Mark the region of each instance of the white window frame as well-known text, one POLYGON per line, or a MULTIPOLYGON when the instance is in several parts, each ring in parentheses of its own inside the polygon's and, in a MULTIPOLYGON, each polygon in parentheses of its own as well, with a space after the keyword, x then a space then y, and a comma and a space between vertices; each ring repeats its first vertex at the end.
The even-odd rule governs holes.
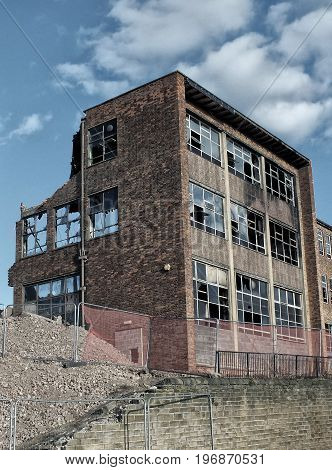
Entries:
POLYGON ((329 293, 328 284, 327 275, 323 274, 321 278, 322 294, 323 299, 323 303, 328 304, 329 302, 329 293))
POLYGON ((299 252, 298 233, 291 229, 272 220, 270 220, 270 232, 271 252, 272 258, 285 262, 294 266, 299 266, 299 252), (288 244, 285 240, 288 232, 290 242, 288 244), (296 251, 296 259, 292 255, 292 249, 296 251), (289 255, 288 257, 286 251, 287 246, 289 249, 289 255), (282 249, 282 254, 278 250, 278 245, 282 249), (279 231, 277 234, 276 227, 279 231), (274 235, 271 234, 274 232, 274 235), (275 251, 273 248, 274 245, 275 251))
POLYGON ((222 164, 221 141, 220 132, 212 126, 187 112, 186 119, 186 127, 187 145, 189 150, 197 154, 220 167, 222 164))
POLYGON ((295 177, 274 162, 268 159, 265 159, 265 171, 266 187, 268 192, 282 200, 294 206, 296 205, 295 182, 295 177), (277 182, 278 189, 276 190, 273 186, 273 181, 277 182), (291 194, 290 197, 287 193, 287 188, 291 194), (281 191, 284 186, 285 192, 281 191), (281 179, 281 175, 284 180, 283 182, 281 179), (270 184, 268 183, 268 179, 270 179, 270 184))
POLYGON ((23 256, 26 257, 33 256, 47 251, 47 211, 42 211, 44 212, 37 213, 23 219, 23 256), (29 238, 33 238, 34 244, 33 248, 28 251, 28 242, 29 238), (41 220, 45 221, 44 225, 39 229, 38 225, 41 220), (44 240, 44 242, 41 242, 40 238, 41 233, 44 240))
POLYGON ((258 252, 264 254, 266 253, 265 228, 264 223, 264 217, 260 214, 236 203, 231 202, 231 214, 232 236, 233 243, 258 252), (250 239, 249 234, 253 232, 255 235, 255 244, 250 239), (258 243, 259 235, 261 235, 263 241, 263 245, 258 243), (259 220, 261 221, 262 227, 262 231, 258 229, 259 220), (249 217, 254 218, 254 220, 249 220, 249 217))
POLYGON ((193 275, 193 292, 195 311, 195 318, 198 320, 213 320, 230 321, 229 300, 229 282, 228 278, 229 274, 227 270, 211 265, 202 262, 194 259, 192 263, 193 275), (211 316, 211 308, 218 309, 218 316, 211 316), (200 271, 204 271, 204 275, 202 277, 199 273, 200 271), (201 310, 205 308, 205 313, 201 310), (227 318, 219 318, 222 316, 227 318), (200 316, 203 313, 204 315, 200 316))
POLYGON ((190 206, 191 225, 196 228, 200 229, 225 239, 226 235, 224 209, 224 198, 218 194, 195 183, 190 182, 189 186, 190 206), (197 197, 198 193, 201 193, 201 197, 197 197))
POLYGON ((324 235, 322 230, 318 229, 317 231, 318 243, 319 247, 319 251, 320 255, 324 256, 325 252, 324 239, 324 235))
POLYGON ((230 172, 244 180, 261 187, 261 157, 256 153, 250 150, 246 147, 228 137, 227 138, 227 145, 228 167, 230 172), (257 160, 257 166, 253 161, 255 156, 257 160), (251 176, 246 173, 246 167, 250 172, 251 176), (232 159, 234 162, 234 166, 229 163, 232 159), (256 172, 259 175, 255 175, 256 172))

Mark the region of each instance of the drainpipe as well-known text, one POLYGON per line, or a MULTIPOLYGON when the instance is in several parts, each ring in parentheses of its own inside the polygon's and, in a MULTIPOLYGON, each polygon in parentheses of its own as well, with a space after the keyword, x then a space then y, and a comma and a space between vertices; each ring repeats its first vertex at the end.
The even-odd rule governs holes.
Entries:
MULTIPOLYGON (((80 183, 81 187, 80 189, 81 197, 81 237, 80 254, 79 259, 81 263, 80 264, 81 301, 82 313, 85 300, 85 293, 86 289, 85 282, 85 262, 87 261, 87 257, 85 249, 85 233, 86 235, 85 226, 86 213, 85 202, 85 118, 82 118, 81 123, 81 127, 80 131, 81 137, 81 179, 80 183)), ((79 326, 79 317, 76 322, 79 326)), ((83 315, 82 317, 82 324, 83 322, 83 315)))

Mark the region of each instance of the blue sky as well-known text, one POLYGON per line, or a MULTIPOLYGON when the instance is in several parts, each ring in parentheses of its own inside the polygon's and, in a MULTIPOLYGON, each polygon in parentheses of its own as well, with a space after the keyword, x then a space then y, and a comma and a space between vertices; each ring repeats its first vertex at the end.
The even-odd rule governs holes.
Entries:
POLYGON ((11 303, 12 291, 7 286, 7 271, 15 258, 15 221, 19 219, 19 206, 22 201, 27 207, 41 202, 69 177, 72 135, 78 129, 81 110, 171 71, 179 69, 235 107, 255 120, 313 160, 318 217, 332 224, 331 202, 332 86, 332 8, 324 12, 330 1, 296 0, 289 2, 246 0, 103 0, 32 0, 25 2, 18 0, 0 0, 1 85, 0 90, 0 216, 0 303, 11 303), (254 106, 314 25, 314 30, 258 106, 254 106), (70 99, 19 29, 19 24, 70 94, 70 99), (5 12, 4 5, 8 7, 17 24, 5 12))

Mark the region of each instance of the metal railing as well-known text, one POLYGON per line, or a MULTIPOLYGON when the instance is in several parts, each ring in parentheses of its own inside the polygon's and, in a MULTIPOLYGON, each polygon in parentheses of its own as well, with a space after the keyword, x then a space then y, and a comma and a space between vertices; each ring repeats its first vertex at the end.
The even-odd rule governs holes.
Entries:
MULTIPOLYGON (((115 411, 127 412, 131 405, 142 414, 142 444, 145 450, 150 450, 152 445, 151 432, 153 425, 151 421, 151 408, 168 406, 169 403, 185 406, 195 400, 203 399, 207 400, 206 404, 208 412, 208 428, 209 436, 205 436, 210 443, 212 451, 215 447, 214 422, 212 404, 212 398, 210 393, 200 394, 178 394, 172 395, 160 393, 155 396, 143 393, 137 395, 114 398, 88 398, 61 400, 56 400, 23 398, 12 400, 0 398, 0 404, 7 405, 8 411, 2 414, 7 416, 7 425, 2 427, 0 437, 3 449, 15 450, 19 447, 23 449, 47 449, 63 441, 63 436, 70 440, 75 438, 77 433, 90 428, 92 424, 98 424, 100 420, 112 416, 117 422, 121 423, 122 419, 118 420, 115 411), (50 426, 48 430, 25 439, 22 438, 22 425, 27 425, 25 413, 20 412, 28 408, 31 412, 31 407, 36 407, 40 409, 33 418, 38 430, 42 422, 38 422, 38 416, 45 415, 45 411, 52 406, 52 414, 56 413, 56 405, 65 406, 73 413, 79 405, 83 406, 92 406, 76 420, 69 418, 69 427, 60 425, 59 429, 50 426), (151 405, 151 401, 157 401, 156 405, 151 405)), ((124 449, 126 449, 126 440, 124 432, 124 449)), ((129 425, 123 420, 124 429, 129 425)), ((109 431, 107 430, 103 433, 108 437, 109 431)), ((134 426, 138 423, 133 421, 134 426)))
POLYGON ((216 351, 215 362, 215 372, 224 377, 239 377, 243 378, 247 377, 256 378, 273 378, 277 377, 304 378, 332 377, 332 357, 310 356, 279 354, 245 352, 223 351, 216 351))

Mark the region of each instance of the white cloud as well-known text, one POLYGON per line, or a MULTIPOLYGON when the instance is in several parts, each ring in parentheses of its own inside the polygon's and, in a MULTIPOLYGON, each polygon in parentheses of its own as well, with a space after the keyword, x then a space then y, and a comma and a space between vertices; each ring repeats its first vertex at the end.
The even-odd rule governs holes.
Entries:
POLYGON ((39 114, 35 113, 28 116, 24 117, 19 126, 8 133, 8 139, 12 139, 14 137, 20 137, 29 136, 37 132, 41 131, 44 127, 45 123, 50 121, 53 117, 51 113, 48 113, 44 115, 39 114))
MULTIPOLYGON (((251 108, 270 84, 280 69, 280 64, 277 60, 273 60, 270 51, 270 45, 264 36, 254 33, 250 33, 226 43, 219 49, 209 53, 204 61, 193 66, 181 62, 178 67, 191 77, 208 88, 219 96, 233 104, 240 107, 244 113, 248 113, 251 108)), ((309 75, 305 73, 301 67, 288 67, 272 88, 269 94, 269 98, 273 97, 277 99, 282 98, 292 101, 297 99, 311 96, 314 91, 314 85, 309 75)))
MULTIPOLYGON (((187 1, 179 0, 119 0, 115 2, 110 2, 111 7, 108 17, 119 26, 117 30, 107 33, 96 30, 95 35, 91 29, 84 45, 92 49, 93 61, 97 67, 120 76, 124 75, 131 80, 140 80, 146 77, 149 73, 160 74, 165 70, 169 71, 183 54, 201 54, 222 39, 226 33, 238 31, 247 25, 252 15, 253 0, 208 0, 202 4, 201 0, 191 0, 189 5, 187 1)), ((81 44, 84 43, 81 33, 81 44)))
POLYGON ((317 132, 329 134, 324 121, 332 117, 332 111, 329 100, 332 90, 332 50, 330 46, 332 42, 332 10, 326 14, 294 59, 282 70, 285 63, 321 15, 327 5, 326 0, 300 0, 276 2, 269 7, 265 22, 258 14, 258 3, 252 0, 192 0, 109 0, 109 13, 105 17, 104 22, 96 27, 80 27, 77 36, 77 41, 87 58, 85 63, 66 63, 58 65, 57 70, 65 84, 70 88, 79 87, 88 95, 98 95, 109 98, 141 83, 176 69, 181 70, 223 99, 247 114, 261 97, 268 91, 262 102, 254 109, 253 118, 272 131, 293 142, 298 142, 317 132), (260 22, 259 34, 253 28, 255 19, 260 22))
POLYGON ((266 23, 277 31, 280 31, 287 22, 288 15, 292 7, 292 4, 288 2, 282 2, 271 6, 269 9, 268 14, 266 19, 266 23))
POLYGON ((58 65, 56 69, 61 79, 64 86, 71 88, 78 86, 82 87, 85 92, 89 95, 98 95, 106 98, 110 98, 119 94, 128 89, 128 82, 125 80, 121 81, 111 80, 105 80, 97 79, 91 66, 87 64, 82 64, 64 63, 58 65))

